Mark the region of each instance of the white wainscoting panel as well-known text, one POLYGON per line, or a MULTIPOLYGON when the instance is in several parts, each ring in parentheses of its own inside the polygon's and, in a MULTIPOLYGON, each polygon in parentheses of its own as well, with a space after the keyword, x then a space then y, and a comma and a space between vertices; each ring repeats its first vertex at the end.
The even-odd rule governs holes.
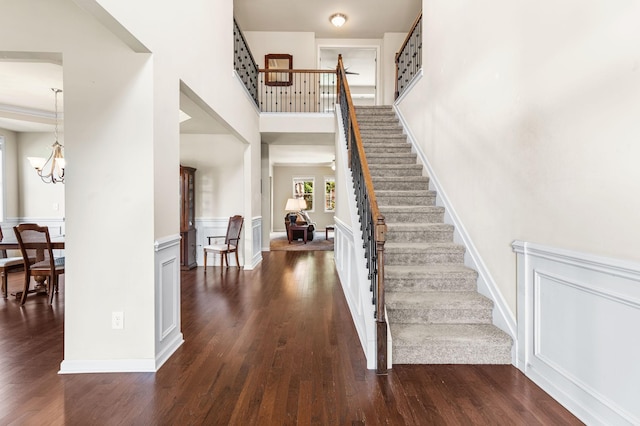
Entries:
POLYGON ((246 262, 243 269, 251 270, 261 263, 262 259, 262 216, 252 218, 251 228, 252 230, 252 253, 251 262, 246 262))
POLYGON ((525 242, 515 241, 513 245, 518 264, 518 334, 517 367, 587 424, 618 425, 640 425, 640 334, 637 329, 640 322, 640 264, 568 251, 525 242))
POLYGON ((180 235, 175 235, 155 241, 155 305, 156 309, 155 330, 156 347, 155 349, 156 369, 160 368, 163 364, 183 342, 183 336, 181 332, 180 311, 180 235))
POLYGON ((372 296, 369 290, 369 283, 366 276, 366 269, 363 246, 354 244, 354 236, 351 229, 336 217, 334 235, 335 242, 334 249, 334 257, 336 261, 336 267, 347 303, 349 307, 359 339, 367 360, 367 369, 376 369, 376 326, 374 316, 375 308, 371 302, 372 296))

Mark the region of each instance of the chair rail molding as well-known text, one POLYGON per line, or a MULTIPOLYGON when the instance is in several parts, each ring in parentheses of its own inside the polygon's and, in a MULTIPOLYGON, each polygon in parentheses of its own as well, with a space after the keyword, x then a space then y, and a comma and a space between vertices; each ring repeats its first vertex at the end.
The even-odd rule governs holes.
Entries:
POLYGON ((587 424, 627 425, 640 424, 640 363, 640 341, 636 327, 640 322, 640 263, 603 257, 551 247, 529 242, 515 241, 512 246, 517 258, 518 339, 517 366, 525 374, 587 424))

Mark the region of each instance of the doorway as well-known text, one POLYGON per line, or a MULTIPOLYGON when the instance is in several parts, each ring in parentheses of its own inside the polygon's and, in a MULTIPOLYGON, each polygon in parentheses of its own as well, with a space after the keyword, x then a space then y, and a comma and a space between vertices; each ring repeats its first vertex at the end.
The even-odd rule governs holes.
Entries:
POLYGON ((347 78, 353 101, 355 105, 377 105, 378 72, 377 67, 378 47, 374 46, 321 46, 319 49, 319 69, 335 69, 337 62, 338 55, 342 55, 343 63, 347 74, 347 78))

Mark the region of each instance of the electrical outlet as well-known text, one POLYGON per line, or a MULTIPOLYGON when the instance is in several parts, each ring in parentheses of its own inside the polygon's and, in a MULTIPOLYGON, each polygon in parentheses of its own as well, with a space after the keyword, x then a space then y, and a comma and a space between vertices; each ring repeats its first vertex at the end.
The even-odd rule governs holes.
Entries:
POLYGON ((124 316, 123 312, 118 312, 114 311, 113 313, 112 311, 112 329, 123 329, 124 327, 124 316))

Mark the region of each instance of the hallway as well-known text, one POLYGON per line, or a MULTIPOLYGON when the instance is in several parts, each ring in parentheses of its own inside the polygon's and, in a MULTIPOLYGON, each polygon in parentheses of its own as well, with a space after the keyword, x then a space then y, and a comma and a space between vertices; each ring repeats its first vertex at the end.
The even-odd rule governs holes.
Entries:
MULTIPOLYGON (((0 352, 0 424, 78 424, 267 425, 298 424, 340 425, 386 424, 401 425, 474 424, 581 424, 512 366, 394 366, 389 375, 379 377, 367 368, 335 271, 332 251, 310 252, 265 252, 262 264, 255 271, 210 267, 205 275, 202 267, 182 273, 182 326, 185 342, 157 373, 57 375, 62 355, 64 284, 50 309, 44 297, 30 297, 22 311, 13 298, 0 301, 0 352)), ((12 274, 10 291, 15 291, 23 276, 12 274)))

